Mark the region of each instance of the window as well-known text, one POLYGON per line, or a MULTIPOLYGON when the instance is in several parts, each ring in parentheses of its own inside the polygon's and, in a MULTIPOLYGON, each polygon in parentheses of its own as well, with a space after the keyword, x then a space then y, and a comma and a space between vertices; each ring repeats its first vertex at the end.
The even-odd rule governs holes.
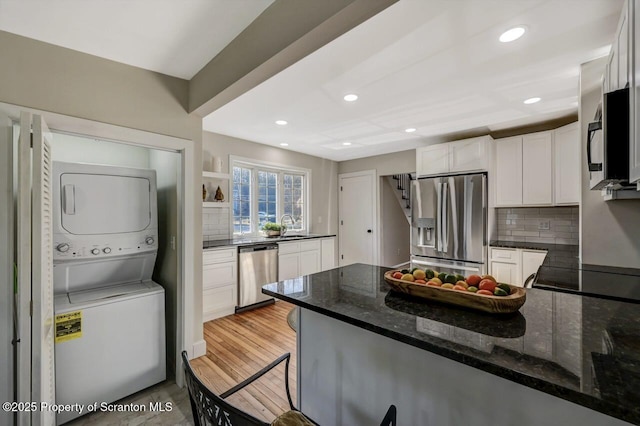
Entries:
POLYGON ((279 223, 281 216, 286 214, 291 216, 293 224, 289 218, 284 221, 290 231, 302 232, 307 230, 306 218, 308 205, 308 189, 310 172, 308 170, 288 168, 231 158, 233 186, 233 234, 257 234, 265 223, 270 222, 279 223))

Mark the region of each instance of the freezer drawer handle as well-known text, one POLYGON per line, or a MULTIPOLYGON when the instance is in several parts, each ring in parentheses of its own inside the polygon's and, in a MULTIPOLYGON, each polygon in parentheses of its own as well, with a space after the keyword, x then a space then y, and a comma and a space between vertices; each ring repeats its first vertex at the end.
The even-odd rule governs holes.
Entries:
POLYGON ((476 271, 476 272, 480 271, 480 268, 469 267, 456 265, 441 264, 432 262, 428 262, 416 260, 412 260, 412 263, 427 266, 446 268, 462 270, 469 271, 476 271))
POLYGON ((64 188, 63 193, 63 207, 65 215, 75 215, 75 186, 71 184, 65 184, 63 188, 64 188))

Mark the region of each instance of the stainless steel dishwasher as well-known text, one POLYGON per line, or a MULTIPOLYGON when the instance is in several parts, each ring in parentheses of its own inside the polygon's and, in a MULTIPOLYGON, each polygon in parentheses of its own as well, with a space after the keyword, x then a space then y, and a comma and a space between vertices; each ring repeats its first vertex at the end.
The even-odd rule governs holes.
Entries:
POLYGON ((278 245, 273 243, 269 243, 240 247, 239 250, 239 296, 238 305, 236 312, 259 307, 267 304, 274 303, 274 299, 270 296, 265 295, 261 291, 263 285, 278 281, 278 245))

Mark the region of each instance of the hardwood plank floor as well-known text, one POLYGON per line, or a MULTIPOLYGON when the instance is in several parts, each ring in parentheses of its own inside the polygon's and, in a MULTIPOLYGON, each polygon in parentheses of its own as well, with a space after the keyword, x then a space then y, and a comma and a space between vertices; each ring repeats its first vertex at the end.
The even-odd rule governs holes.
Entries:
MULTIPOLYGON (((217 319, 204 324, 204 337, 207 343, 207 354, 190 362, 194 371, 211 390, 219 394, 248 377, 286 352, 291 352, 291 361, 289 367, 289 381, 293 402, 296 403, 296 334, 288 325, 286 317, 294 305, 278 300, 275 304, 254 310, 217 319)), ((243 390, 228 398, 229 402, 255 416, 268 422, 289 409, 284 386, 284 363, 243 390)))

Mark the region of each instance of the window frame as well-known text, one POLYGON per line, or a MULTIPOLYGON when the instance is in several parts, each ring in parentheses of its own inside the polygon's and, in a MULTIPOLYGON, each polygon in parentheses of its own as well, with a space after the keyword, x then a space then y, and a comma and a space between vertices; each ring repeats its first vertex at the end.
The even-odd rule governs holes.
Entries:
POLYGON ((230 190, 230 197, 231 205, 229 218, 231 231, 234 237, 243 236, 257 236, 260 234, 258 213, 259 211, 258 171, 273 172, 277 173, 276 200, 276 221, 278 222, 284 211, 284 174, 291 174, 303 176, 303 208, 304 228, 290 232, 295 233, 310 233, 311 218, 310 214, 311 208, 311 171, 310 169, 252 159, 238 156, 230 155, 229 160, 230 190), (251 231, 248 233, 237 233, 234 228, 233 195, 234 182, 233 177, 233 171, 234 167, 240 167, 251 170, 250 205, 250 213, 251 231))

